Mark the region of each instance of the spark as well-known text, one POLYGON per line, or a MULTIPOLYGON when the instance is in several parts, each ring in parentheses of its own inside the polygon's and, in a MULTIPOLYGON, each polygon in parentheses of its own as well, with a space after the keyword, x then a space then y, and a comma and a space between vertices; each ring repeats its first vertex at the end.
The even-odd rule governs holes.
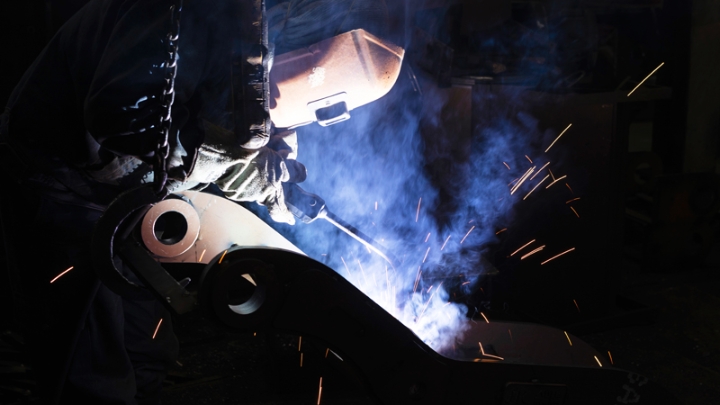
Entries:
POLYGON ((535 239, 532 240, 519 248, 514 252, 509 256, 511 256, 515 255, 517 253, 537 240, 535 239))
POLYGON ((597 356, 594 356, 595 359, 599 366, 602 367, 602 365, 600 361, 597 356))
POLYGON ((511 190, 511 195, 521 186, 528 177, 528 176, 534 172, 535 168, 533 165, 523 176, 522 176, 518 182, 511 190))
POLYGON ((553 185, 559 181, 566 178, 567 176, 568 175, 564 175, 556 179, 547 186, 546 189, 550 188, 553 185))
POLYGON ((257 336, 257 332, 253 332, 253 336, 256 337, 257 336))
POLYGON ((505 162, 502 163, 507 167, 508 170, 511 170, 510 166, 505 162))
POLYGON ((531 180, 532 180, 546 167, 551 163, 549 161, 539 169, 530 179, 531 180))
POLYGON ((558 136, 550 145, 545 151, 547 153, 549 150, 559 139, 572 125, 572 123, 568 125, 558 136))
POLYGON ((579 200, 580 200, 580 197, 575 197, 577 198, 574 198, 570 200, 566 201, 566 204, 579 200))
POLYGON ((570 209, 571 207, 571 209, 575 214, 579 219, 580 217, 578 213, 575 209, 575 208, 571 206, 570 209))
POLYGON ((367 284, 367 279, 365 274, 364 269, 359 259, 357 259, 357 262, 359 266, 364 280, 366 286, 367 284))
POLYGON ((304 353, 301 352, 300 355, 300 368, 304 367, 303 366, 304 353))
POLYGON ((530 163, 533 164, 533 161, 527 156, 529 155, 525 155, 525 156, 530 163))
POLYGON ((432 290, 433 286, 432 284, 430 287, 429 286, 426 292, 427 293, 428 293, 432 290))
POLYGON ((204 249, 201 254, 198 260, 199 263, 203 261, 202 260, 207 249, 204 249))
POLYGON ((512 184, 515 183, 521 178, 517 178, 513 180, 509 183, 508 182, 508 186, 514 185, 512 184))
POLYGON ((163 318, 161 318, 158 323, 153 334, 152 338, 153 340, 155 339, 161 325, 163 320, 163 318))
POLYGON ((576 307, 579 313, 580 313, 580 310, 576 300, 574 298, 573 300, 574 304, 576 307))
POLYGON ((510 329, 508 329, 508 331, 511 342, 513 341, 513 338, 512 333, 510 329))
POLYGON ((471 283, 471 281, 467 281, 461 284, 462 285, 466 285, 471 283))
POLYGON ((423 309, 417 319, 419 320, 422 316, 429 305, 436 292, 440 290, 440 286, 441 287, 443 282, 441 282, 438 287, 431 295, 423 309))
POLYGON ((421 266, 419 266, 418 269, 418 274, 417 274, 414 286, 413 293, 415 293, 417 289, 418 284, 421 278, 421 266))
POLYGON ((387 264, 385 267, 386 277, 386 286, 389 292, 390 288, 389 275, 387 264))
POLYGON ((444 242, 440 250, 442 251, 446 245, 449 240, 451 236, 452 235, 448 235, 448 236, 444 242))
POLYGON ((521 260, 523 260, 528 257, 538 252, 543 250, 546 246, 547 245, 543 245, 529 252, 522 256, 521 255, 521 260))
POLYGON ((664 62, 663 62, 657 67, 648 75, 634 88, 627 94, 627 98, 628 97, 634 92, 649 78, 658 70, 664 65, 664 62))
POLYGON ((504 228, 496 232, 496 236, 497 235, 507 230, 507 228, 504 228))
POLYGON ((51 284, 55 282, 58 279, 70 271, 74 268, 74 266, 70 266, 70 267, 62 272, 50 281, 51 284))
POLYGON ((425 254, 423 259, 422 262, 422 263, 426 263, 425 262, 428 256, 429 252, 431 248, 429 247, 428 247, 425 254))
POLYGON ((348 276, 351 276, 351 274, 348 266, 343 257, 341 255, 341 260, 343 263, 346 270, 348 274, 348 276))
POLYGON ((322 392, 322 377, 320 377, 319 388, 318 394, 317 405, 320 405, 322 392))
POLYGON ((378 203, 379 202, 375 201, 375 211, 379 210, 378 209, 378 203))
POLYGON ((298 352, 302 351, 301 350, 302 344, 302 336, 299 336, 298 345, 298 352))
POLYGON ((485 314, 482 312, 480 312, 480 314, 484 319, 486 322, 487 323, 489 324, 489 321, 485 314))
POLYGON ((429 238, 431 235, 431 233, 428 233, 424 241, 426 243, 428 242, 429 238))
POLYGON ((225 250, 218 262, 218 264, 221 264, 224 258, 227 253, 227 250, 225 250))
POLYGON ((500 360, 504 360, 504 358, 495 355, 487 354, 484 351, 484 349, 481 343, 482 342, 478 342, 480 349, 482 355, 485 356, 495 358, 500 360))
POLYGON ((540 182, 536 184, 534 188, 522 199, 524 200, 530 196, 535 190, 539 186, 550 176, 546 175, 540 182))
POLYGON ((567 332, 565 330, 564 333, 568 341, 570 346, 573 346, 572 342, 567 332))
POLYGON ((420 198, 418 204, 416 214, 416 218, 415 222, 417 223, 419 218, 419 213, 421 205, 422 199, 423 198, 420 198))
POLYGON ((559 254, 548 259, 541 263, 541 265, 543 265, 548 262, 557 258, 565 254, 575 250, 574 246, 573 248, 567 250, 559 254))
POLYGON ((555 178, 556 179, 553 172, 552 173, 551 169, 548 169, 548 171, 550 174, 554 182, 555 178))
POLYGON ((570 187, 568 183, 565 183, 567 187, 571 192, 572 193, 574 194, 574 192, 571 187, 570 187))
POLYGON ((464 241, 470 234, 475 228, 475 226, 472 226, 468 232, 465 235, 460 242, 461 245, 464 241))
POLYGON ((614 363, 611 352, 609 351, 608 350, 608 355, 612 366, 613 364, 614 366, 614 363))
POLYGON ((323 357, 327 358, 330 350, 329 348, 326 348, 325 356, 323 357))

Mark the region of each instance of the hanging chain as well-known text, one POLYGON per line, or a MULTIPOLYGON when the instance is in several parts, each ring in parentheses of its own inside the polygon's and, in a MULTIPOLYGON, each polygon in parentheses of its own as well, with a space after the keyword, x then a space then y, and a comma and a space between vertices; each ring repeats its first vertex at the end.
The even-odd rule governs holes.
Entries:
POLYGON ((154 191, 159 194, 167 192, 166 185, 168 177, 167 168, 167 159, 170 152, 169 139, 172 122, 172 108, 175 98, 175 81, 177 73, 178 47, 180 28, 180 20, 183 3, 183 0, 177 0, 170 8, 170 15, 171 25, 170 32, 166 35, 168 58, 164 63, 165 71, 165 78, 166 83, 161 96, 161 112, 159 130, 155 154, 155 159, 153 167, 154 175, 154 191))

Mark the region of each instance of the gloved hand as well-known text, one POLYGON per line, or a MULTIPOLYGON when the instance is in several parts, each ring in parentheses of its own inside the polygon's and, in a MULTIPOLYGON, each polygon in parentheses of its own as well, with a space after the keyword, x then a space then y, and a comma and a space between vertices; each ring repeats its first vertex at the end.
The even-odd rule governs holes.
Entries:
POLYGON ((232 144, 231 139, 224 139, 232 134, 206 122, 206 140, 200 148, 191 174, 187 180, 202 183, 215 182, 228 198, 237 201, 253 201, 266 206, 273 221, 294 224, 295 219, 286 206, 283 191, 282 182, 303 182, 307 176, 305 167, 294 159, 297 155, 297 144, 295 132, 282 133, 272 137, 268 145, 255 149, 246 149, 235 146, 227 146, 232 144))

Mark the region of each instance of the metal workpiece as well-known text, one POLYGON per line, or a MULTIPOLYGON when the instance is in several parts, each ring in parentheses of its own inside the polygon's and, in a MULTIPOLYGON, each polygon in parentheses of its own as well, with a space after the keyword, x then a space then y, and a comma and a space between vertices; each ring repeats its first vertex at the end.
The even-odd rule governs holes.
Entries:
POLYGON ((583 404, 673 404, 677 402, 661 388, 644 377, 605 365, 594 364, 593 349, 574 337, 565 357, 554 362, 566 365, 541 364, 543 355, 528 353, 547 347, 548 352, 560 352, 559 343, 567 336, 554 328, 496 322, 469 322, 470 328, 457 338, 457 346, 446 353, 438 354, 410 330, 333 270, 310 258, 287 251, 269 248, 237 248, 229 250, 221 262, 218 258, 207 265, 203 273, 199 295, 199 304, 207 317, 234 329, 249 331, 273 330, 288 331, 318 339, 359 371, 370 394, 382 404, 583 404), (499 341, 492 335, 516 326, 516 339, 525 339, 513 349, 516 362, 504 359, 502 345, 496 343, 484 351, 469 349, 474 339, 499 341), (522 364, 523 358, 536 364, 522 364))

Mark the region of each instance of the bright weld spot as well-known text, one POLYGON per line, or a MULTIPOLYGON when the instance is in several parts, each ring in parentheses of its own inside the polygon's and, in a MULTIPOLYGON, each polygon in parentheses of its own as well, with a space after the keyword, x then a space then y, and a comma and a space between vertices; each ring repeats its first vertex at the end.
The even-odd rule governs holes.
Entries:
POLYGON ((525 254, 526 255, 521 256, 521 260, 523 260, 528 257, 534 254, 543 250, 546 246, 547 245, 543 245, 539 247, 525 254))
POLYGON ((568 250, 561 253, 548 259, 541 263, 541 265, 543 265, 548 262, 557 258, 563 255, 575 250, 574 246, 573 248, 569 249, 568 250))
POLYGON ((519 248, 510 255, 511 256, 515 255, 517 253, 537 240, 535 239, 532 240, 519 248))
POLYGON ((423 309, 417 319, 419 320, 422 316, 426 310, 435 294, 440 288, 442 286, 443 282, 441 282, 438 287, 431 295, 423 309))
POLYGON ((222 262, 224 258, 227 253, 227 250, 225 250, 218 262, 218 264, 222 263, 222 262))
POLYGON ((319 390, 318 392, 317 405, 320 405, 322 392, 322 377, 320 377, 319 390))
POLYGON ((575 214, 579 219, 580 217, 578 213, 575 209, 575 208, 571 206, 570 209, 571 207, 571 209, 575 214))
POLYGON ((73 266, 70 267, 59 274, 54 278, 50 281, 51 284, 55 282, 58 279, 70 271, 75 267, 73 266))
POLYGON ((440 250, 442 251, 446 245, 449 240, 451 236, 452 235, 449 235, 444 242, 440 250))
POLYGON ((507 228, 504 228, 496 232, 496 236, 497 235, 507 230, 507 228))
POLYGON ((257 336, 257 332, 253 332, 253 335, 254 337, 257 336))
POLYGON ((550 188, 553 185, 559 181, 566 178, 567 176, 568 175, 564 175, 559 178, 556 179, 547 186, 546 189, 550 188))
POLYGON ((475 226, 472 226, 468 232, 465 235, 460 242, 461 245, 464 241, 470 234, 475 228, 475 226))
POLYGON ((481 316, 483 317, 487 324, 488 323, 489 325, 489 321, 485 314, 482 312, 480 312, 481 316))
POLYGON ((153 341, 155 339, 160 327, 162 323, 163 319, 161 318, 158 323, 152 337, 153 341))
POLYGON ((663 62, 657 67, 649 74, 634 88, 627 94, 627 98, 628 97, 634 92, 650 77, 665 64, 663 62))
POLYGON ((422 263, 426 263, 425 262, 428 256, 429 252, 431 248, 429 246, 428 249, 427 249, 424 257, 422 261, 422 263))
POLYGON ((526 158, 532 165, 533 161, 527 156, 529 155, 525 155, 526 158))
POLYGON ((574 194, 574 192, 571 187, 570 187, 568 183, 565 183, 567 187, 571 192, 572 193, 574 194))
POLYGON ((511 170, 510 166, 505 162, 501 162, 508 168, 506 169, 511 170))
POLYGON ((424 241, 426 243, 428 242, 429 238, 431 235, 431 233, 428 233, 424 241))
POLYGON ((516 185, 511 189, 511 195, 523 184, 528 177, 528 176, 534 172, 535 168, 536 167, 531 167, 520 179, 516 185))
POLYGON ((602 367, 602 365, 600 361, 597 356, 594 356, 595 359, 599 366, 602 367))
POLYGON ((532 180, 546 167, 551 163, 549 161, 539 169, 530 179, 531 180, 532 180))
POLYGON ((550 176, 546 175, 540 182, 536 184, 536 186, 522 199, 524 200, 528 198, 535 190, 539 186, 550 176))
POLYGON ((546 152, 548 152, 550 149, 560 138, 572 125, 572 123, 568 125, 558 136, 550 145, 545 151, 546 152))
POLYGON ((608 350, 608 355, 612 366, 613 364, 614 366, 614 363, 611 352, 609 351, 608 350))
POLYGON ((572 342, 567 332, 565 330, 564 333, 568 341, 570 346, 572 346, 572 342))
POLYGON ((201 254, 198 260, 198 262, 201 262, 203 258, 206 251, 206 249, 204 249, 201 254))
POLYGON ((574 198, 570 200, 566 201, 566 204, 579 200, 580 200, 580 197, 575 197, 577 198, 574 198))
POLYGON ((579 313, 580 313, 580 310, 578 305, 575 299, 573 299, 573 301, 579 313))
POLYGON ((299 336, 298 347, 298 352, 302 351, 301 350, 302 344, 302 336, 299 336))
POLYGON ((420 198, 418 204, 416 214, 416 218, 415 222, 418 222, 419 216, 420 207, 421 207, 422 198, 420 198))

